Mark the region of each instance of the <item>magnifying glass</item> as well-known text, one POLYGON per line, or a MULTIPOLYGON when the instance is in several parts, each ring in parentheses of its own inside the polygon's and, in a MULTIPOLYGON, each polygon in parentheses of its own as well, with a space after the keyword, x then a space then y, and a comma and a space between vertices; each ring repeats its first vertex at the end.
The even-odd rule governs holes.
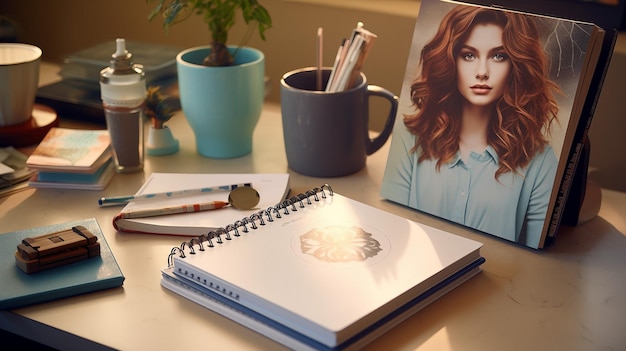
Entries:
POLYGON ((252 187, 245 186, 247 187, 239 187, 232 190, 229 194, 228 198, 228 202, 231 206, 240 210, 248 210, 252 209, 256 207, 260 201, 260 196, 257 190, 252 187))

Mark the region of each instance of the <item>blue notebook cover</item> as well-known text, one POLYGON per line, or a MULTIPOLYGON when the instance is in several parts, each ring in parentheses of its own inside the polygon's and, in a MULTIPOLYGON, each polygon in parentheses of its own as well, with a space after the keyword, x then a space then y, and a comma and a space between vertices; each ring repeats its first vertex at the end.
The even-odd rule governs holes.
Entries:
POLYGON ((86 219, 0 234, 0 280, 2 284, 0 291, 0 310, 10 309, 90 292, 121 286, 125 278, 95 218, 86 219), (50 232, 65 230, 79 225, 84 226, 99 238, 101 252, 100 257, 91 258, 64 266, 31 274, 26 274, 16 265, 14 256, 17 246, 24 237, 35 237, 50 232))
POLYGON ((113 163, 113 159, 111 158, 101 166, 93 173, 60 172, 39 171, 37 175, 37 181, 44 182, 53 182, 76 183, 80 183, 89 184, 98 182, 105 171, 109 165, 113 163))

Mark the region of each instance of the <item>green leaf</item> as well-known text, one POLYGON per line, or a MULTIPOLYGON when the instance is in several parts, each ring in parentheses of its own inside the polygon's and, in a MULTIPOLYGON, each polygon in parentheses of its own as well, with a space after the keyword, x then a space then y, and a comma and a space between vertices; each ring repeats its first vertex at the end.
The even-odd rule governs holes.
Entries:
POLYGON ((235 24, 237 11, 241 11, 244 20, 246 24, 257 27, 259 35, 262 40, 266 40, 265 31, 273 25, 268 11, 256 0, 145 0, 149 3, 157 3, 148 16, 150 21, 160 13, 163 17, 163 27, 167 30, 173 25, 185 20, 194 13, 202 17, 209 30, 212 41, 223 45, 227 44, 229 32, 235 24))

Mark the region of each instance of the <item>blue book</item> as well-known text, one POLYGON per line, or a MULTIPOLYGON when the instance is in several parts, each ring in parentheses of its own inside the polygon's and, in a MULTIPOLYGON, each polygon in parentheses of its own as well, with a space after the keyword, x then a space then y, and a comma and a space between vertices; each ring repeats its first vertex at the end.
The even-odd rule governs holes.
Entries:
POLYGON ((100 290, 122 286, 125 278, 108 244, 96 219, 91 218, 0 234, 0 280, 3 286, 0 290, 0 310, 12 309, 24 306, 100 290), (15 254, 17 245, 21 243, 22 239, 29 237, 36 237, 47 233, 69 229, 79 225, 84 226, 97 236, 100 243, 100 257, 95 257, 48 270, 30 274, 26 274, 16 264, 15 254))
POLYGON ((76 183, 86 183, 84 184, 94 183, 98 182, 105 171, 113 162, 113 158, 108 158, 110 159, 101 166, 93 173, 60 172, 48 171, 39 171, 37 177, 37 181, 42 182, 53 182, 76 183))

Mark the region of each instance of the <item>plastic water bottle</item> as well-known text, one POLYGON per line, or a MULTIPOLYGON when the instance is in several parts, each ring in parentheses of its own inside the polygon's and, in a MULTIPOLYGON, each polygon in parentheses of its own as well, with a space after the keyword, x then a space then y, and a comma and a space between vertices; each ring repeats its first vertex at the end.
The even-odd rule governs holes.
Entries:
POLYGON ((143 169, 144 157, 143 125, 146 94, 145 74, 142 66, 133 63, 132 54, 126 50, 126 44, 125 39, 119 37, 116 41, 116 50, 112 56, 109 67, 103 69, 100 73, 100 82, 101 94, 107 126, 111 139, 114 159, 117 172, 124 173, 139 171, 143 169))

